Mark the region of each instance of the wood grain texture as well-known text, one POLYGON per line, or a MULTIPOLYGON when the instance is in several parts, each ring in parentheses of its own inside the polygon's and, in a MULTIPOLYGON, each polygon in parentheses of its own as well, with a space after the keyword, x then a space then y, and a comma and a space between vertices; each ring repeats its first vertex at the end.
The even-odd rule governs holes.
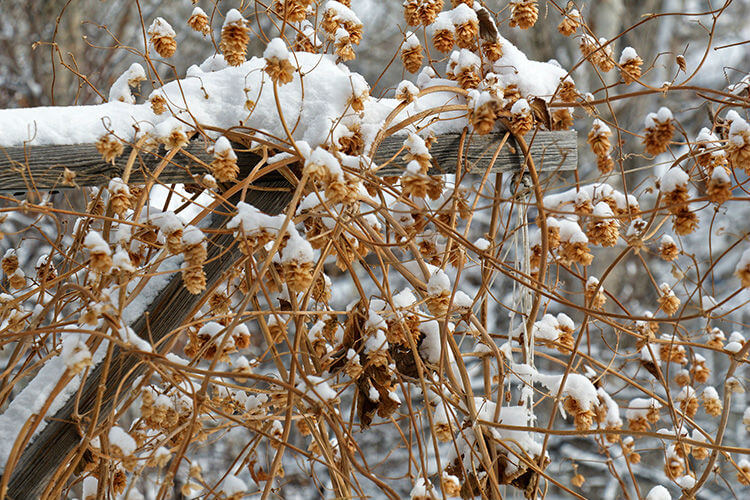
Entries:
MULTIPOLYGON (((44 190, 71 187, 63 185, 63 174, 65 167, 75 174, 74 182, 79 186, 104 186, 111 178, 121 176, 131 150, 130 146, 112 163, 105 163, 93 144, 76 144, 0 148, 0 189, 10 191, 44 190)), ((535 164, 542 170, 574 170, 577 166, 577 135, 575 131, 539 132, 527 137, 535 164)), ((206 151, 206 143, 195 139, 184 148, 188 155, 180 151, 159 176, 159 181, 165 183, 196 183, 196 177, 208 172, 202 163, 209 164, 213 156, 206 151)), ((468 135, 464 149, 464 155, 473 172, 483 171, 488 167, 497 147, 504 136, 504 132, 497 132, 483 136, 468 135)), ((439 136, 431 151, 435 165, 430 173, 434 175, 454 173, 461 134, 454 133, 439 136)), ((379 171, 379 175, 396 175, 405 168, 403 136, 392 136, 385 139, 374 155, 375 165, 389 164, 379 171)), ((143 183, 167 152, 162 149, 154 153, 140 152, 130 177, 131 183, 143 183)), ((510 137, 492 167, 493 171, 509 171, 519 169, 524 159, 514 140, 510 137)), ((245 173, 261 159, 257 154, 237 150, 238 162, 245 173)))
MULTIPOLYGON (((24 451, 10 479, 7 498, 17 500, 38 498, 46 487, 52 475, 67 454, 81 442, 81 437, 71 417, 76 409, 75 397, 72 397, 55 415, 47 418, 47 425, 24 451)), ((202 298, 202 294, 192 295, 183 287, 181 275, 177 273, 149 307, 148 311, 131 326, 138 335, 145 339, 152 339, 154 344, 180 326, 202 298)), ((123 391, 127 391, 137 376, 142 375, 147 366, 139 355, 115 347, 109 374, 106 380, 102 380, 102 364, 97 365, 91 372, 84 383, 77 411, 84 417, 91 412, 96 401, 97 388, 102 381, 106 386, 100 415, 106 416, 115 401, 116 392, 122 382, 123 391)), ((204 267, 208 288, 242 257, 237 246, 233 245, 234 235, 230 233, 218 233, 207 242, 208 250, 207 263, 204 267)), ((291 191, 249 191, 246 201, 269 213, 278 213, 291 201, 291 191)), ((219 229, 226 224, 227 218, 221 218, 210 225, 212 229, 219 229)))

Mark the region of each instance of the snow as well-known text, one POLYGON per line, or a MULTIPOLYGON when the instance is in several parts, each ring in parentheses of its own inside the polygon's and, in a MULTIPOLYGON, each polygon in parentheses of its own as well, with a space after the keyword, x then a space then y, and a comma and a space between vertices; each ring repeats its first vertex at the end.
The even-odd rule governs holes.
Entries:
POLYGON ((577 243, 587 243, 589 240, 581 228, 576 222, 565 219, 559 221, 560 225, 560 238, 562 242, 577 243))
POLYGON ((410 493, 410 499, 418 499, 422 500, 426 498, 436 498, 432 493, 433 488, 431 484, 425 482, 424 477, 420 477, 416 480, 415 484, 410 493))
POLYGON ((464 292, 459 290, 455 294, 453 298, 453 303, 455 307, 462 308, 471 308, 473 304, 473 299, 469 295, 464 292))
POLYGON ((472 8, 465 4, 461 3, 449 12, 451 20, 454 25, 460 25, 469 22, 478 23, 478 18, 476 12, 472 8))
POLYGON ((448 31, 452 33, 455 31, 454 22, 453 17, 454 11, 444 11, 440 12, 435 20, 430 26, 433 33, 437 31, 448 31))
POLYGON ((622 423, 619 408, 617 404, 612 398, 602 387, 597 389, 597 394, 604 404, 607 410, 605 418, 605 425, 612 427, 619 427, 622 423))
POLYGON ((92 252, 103 253, 107 255, 111 255, 111 251, 109 246, 102 237, 101 234, 96 231, 89 231, 84 239, 84 245, 88 250, 92 252))
POLYGON ((353 24, 354 25, 361 25, 361 22, 353 10, 338 1, 327 1, 325 8, 325 12, 332 12, 334 19, 340 22, 353 24))
POLYGON ((741 333, 737 331, 733 331, 730 335, 727 344, 723 347, 727 352, 737 353, 742 350, 745 342, 745 337, 741 333))
POLYGON ((232 9, 227 12, 223 25, 224 26, 235 24, 243 24, 246 22, 241 13, 236 9, 232 9))
POLYGON ((275 59, 280 61, 285 60, 289 60, 290 56, 289 52, 285 43, 281 38, 273 38, 268 44, 266 48, 263 53, 263 57, 267 60, 275 59))
POLYGON ((245 483, 239 478, 235 475, 229 474, 224 480, 221 487, 221 491, 228 497, 231 497, 233 495, 242 494, 247 491, 247 487, 245 483))
POLYGON ((633 420, 644 416, 645 418, 650 408, 660 409, 662 405, 656 400, 652 398, 633 398, 630 402, 626 411, 626 418, 629 420, 633 420))
POLYGON ((410 307, 417 302, 417 298, 411 290, 407 288, 403 290, 397 294, 393 296, 392 300, 394 308, 399 309, 405 309, 410 307))
POLYGON ((421 46, 419 39, 413 32, 407 31, 405 35, 405 39, 402 46, 402 50, 408 50, 417 48, 421 46))
POLYGON ((135 100, 129 88, 137 86, 139 82, 146 79, 146 74, 144 68, 138 63, 133 63, 124 73, 117 78, 110 89, 108 99, 110 102, 115 101, 119 101, 130 104, 134 104, 135 100))
POLYGON ((114 267, 121 271, 132 273, 136 273, 136 269, 133 265, 129 255, 123 248, 118 246, 117 250, 113 257, 113 263, 114 267))
POLYGON ((662 107, 655 113, 648 113, 645 119, 644 123, 645 129, 651 129, 655 128, 657 123, 665 123, 673 120, 673 116, 671 110, 666 107, 662 107))
POLYGON ((228 229, 237 229, 247 235, 260 230, 268 230, 274 232, 278 231, 283 224, 284 216, 270 216, 262 212, 254 206, 244 202, 237 202, 238 214, 231 219, 227 226, 228 229))
POLYGON ((611 135, 611 130, 608 125, 599 119, 595 119, 592 124, 592 129, 598 133, 598 134, 611 135))
POLYGON ((686 401, 691 399, 695 399, 695 390, 689 386, 684 386, 674 399, 679 402, 686 401))
POLYGON ((660 182, 662 192, 673 192, 679 188, 685 188, 690 178, 688 174, 685 171, 678 167, 674 167, 666 171, 663 175, 660 182))
MULTIPOLYGON (((597 390, 588 378, 583 375, 574 373, 570 373, 567 377, 561 396, 565 397, 569 396, 576 400, 580 407, 585 410, 592 410, 598 404, 597 390)), ((533 374, 533 380, 540 383, 546 387, 553 395, 557 395, 560 389, 560 384, 562 383, 563 375, 546 375, 538 372, 533 374)))
POLYGON ((597 217, 610 218, 614 217, 614 213, 608 204, 604 202, 598 202, 594 207, 593 211, 593 215, 597 217))
POLYGON ((405 97, 408 96, 412 99, 416 97, 419 93, 418 87, 408 80, 403 80, 405 81, 400 82, 396 90, 396 97, 401 96, 405 97))
POLYGON ((298 234, 289 238, 286 245, 283 250, 281 259, 282 263, 294 261, 300 262, 312 262, 314 254, 313 249, 309 242, 298 234))
POLYGON ((629 46, 622 50, 621 56, 619 60, 619 65, 623 65, 632 60, 636 60, 639 57, 636 51, 633 47, 629 46))
POLYGON ((531 112, 530 104, 524 99, 520 99, 515 102, 511 108, 511 113, 515 115, 522 114, 527 114, 531 112))
POLYGON ((703 389, 702 393, 702 397, 703 399, 714 400, 719 400, 719 396, 718 393, 715 388, 711 386, 708 386, 703 389))
POLYGON ((657 485, 650 490, 646 496, 646 500, 671 500, 671 496, 669 492, 665 487, 661 485, 657 485))
POLYGON ((441 270, 437 270, 430 278, 427 285, 427 291, 429 295, 439 295, 443 292, 446 292, 450 290, 450 280, 448 276, 445 272, 441 270))
POLYGON ((322 377, 307 375, 305 379, 297 384, 297 388, 309 398, 315 401, 326 402, 330 401, 336 398, 336 393, 322 377))
POLYGON ((61 351, 60 355, 68 369, 72 369, 77 365, 91 361, 91 354, 85 342, 85 338, 81 334, 75 333, 70 333, 63 338, 61 351))
POLYGON ((245 403, 245 409, 250 412, 259 408, 263 405, 268 402, 268 397, 264 394, 257 395, 249 395, 245 403))
POLYGON ((441 348, 440 331, 440 326, 437 320, 429 320, 420 324, 419 327, 420 332, 425 335, 419 347, 420 355, 430 363, 437 364, 440 359, 441 348))
POLYGON ((82 496, 84 500, 90 497, 96 498, 98 487, 98 480, 96 477, 89 475, 88 477, 84 478, 82 488, 82 496))
POLYGON ((534 323, 534 337, 540 339, 553 341, 557 339, 559 335, 557 318, 550 314, 544 314, 541 320, 534 323))
POLYGON ((410 133, 406 140, 404 142, 404 146, 408 149, 411 154, 418 156, 422 156, 427 158, 431 157, 429 150, 423 138, 414 133, 410 133))
POLYGON ((119 447, 124 456, 128 456, 133 455, 137 447, 136 441, 126 432, 120 426, 112 426, 109 431, 108 436, 110 444, 119 447))
POLYGON ((450 56, 450 64, 454 65, 456 73, 466 69, 470 70, 477 69, 481 66, 481 60, 475 53, 467 49, 460 49, 460 51, 453 51, 450 56))
POLYGON ((192 225, 188 225, 183 231, 182 237, 182 241, 185 245, 192 246, 197 245, 201 243, 205 240, 205 236, 201 230, 197 227, 192 225))
POLYGON ((490 248, 491 244, 487 239, 483 238, 479 238, 474 242, 474 246, 480 251, 486 251, 490 248))
POLYGON ((171 26, 165 19, 161 17, 156 17, 150 26, 147 33, 151 36, 166 37, 174 38, 177 35, 171 26))
POLYGON ((231 159, 236 160, 237 158, 234 152, 230 142, 225 136, 221 136, 216 139, 213 147, 213 151, 215 156, 222 156, 231 159))

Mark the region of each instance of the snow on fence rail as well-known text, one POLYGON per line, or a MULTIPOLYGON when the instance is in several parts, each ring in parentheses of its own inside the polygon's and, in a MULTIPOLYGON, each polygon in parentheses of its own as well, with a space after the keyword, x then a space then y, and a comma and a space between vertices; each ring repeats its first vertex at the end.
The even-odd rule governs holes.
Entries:
MULTIPOLYGON (((65 177, 65 169, 75 174, 72 180, 76 186, 103 186, 111 179, 122 175, 133 147, 126 146, 123 154, 110 163, 104 162, 94 144, 73 144, 68 145, 40 145, 0 147, 0 189, 9 191, 44 190, 74 187, 65 177)), ((498 131, 487 135, 472 135, 466 137, 462 156, 472 172, 483 172, 489 167, 495 172, 519 170, 524 161, 523 154, 510 135, 493 163, 492 159, 506 132, 498 131)), ((572 170, 577 166, 577 133, 573 131, 539 131, 527 137, 532 158, 537 168, 545 171, 572 170)), ((202 140, 194 140, 179 152, 158 175, 158 181, 164 183, 196 183, 202 174, 208 173, 206 167, 213 159, 202 140)), ((430 151, 435 164, 429 173, 434 175, 455 173, 457 156, 462 135, 458 133, 447 133, 439 136, 430 151)), ((377 171, 379 175, 393 175, 403 172, 406 162, 403 156, 409 152, 403 146, 404 136, 391 136, 384 140, 374 154, 374 164, 388 164, 377 171)), ((155 153, 140 152, 130 177, 130 183, 145 183, 153 169, 165 158, 166 152, 162 149, 155 153)), ((241 174, 246 174, 262 159, 259 155, 236 148, 241 174)))

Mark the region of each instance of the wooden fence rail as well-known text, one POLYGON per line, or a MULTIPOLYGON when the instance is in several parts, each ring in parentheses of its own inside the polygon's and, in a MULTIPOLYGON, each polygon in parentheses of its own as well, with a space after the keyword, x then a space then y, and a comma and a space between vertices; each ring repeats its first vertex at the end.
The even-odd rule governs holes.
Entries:
MULTIPOLYGON (((113 163, 105 163, 93 144, 75 144, 71 145, 48 145, 0 148, 0 191, 18 191, 59 189, 72 186, 64 184, 64 172, 66 168, 75 174, 73 181, 79 186, 104 186, 111 178, 121 176, 130 155, 130 145, 113 163)), ((573 131, 538 132, 533 139, 529 138, 531 155, 536 165, 543 165, 543 170, 571 170, 577 167, 577 134, 573 131)), ((196 176, 206 173, 206 169, 195 158, 208 165, 213 158, 203 141, 194 140, 185 147, 158 176, 161 183, 196 183, 196 176)), ((490 163, 497 147, 504 134, 499 132, 493 134, 466 137, 463 155, 473 171, 484 171, 490 163)), ((431 149, 435 167, 430 174, 451 173, 455 168, 461 134, 440 135, 431 149)), ((404 137, 392 136, 385 139, 373 156, 375 164, 382 164, 392 159, 387 166, 379 171, 379 175, 394 175, 402 171, 405 165, 403 145, 404 137)), ((517 169, 522 163, 524 155, 510 136, 492 166, 493 171, 506 171, 517 169)), ((165 151, 153 153, 140 153, 130 178, 131 183, 144 183, 146 177, 164 157, 165 151)), ((253 153, 238 151, 238 165, 247 167, 257 164, 261 157, 253 153)))

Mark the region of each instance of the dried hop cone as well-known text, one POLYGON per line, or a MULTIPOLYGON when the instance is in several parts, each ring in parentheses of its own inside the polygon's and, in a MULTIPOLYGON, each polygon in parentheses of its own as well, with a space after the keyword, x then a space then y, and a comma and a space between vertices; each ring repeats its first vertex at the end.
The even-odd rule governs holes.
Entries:
POLYGON ((98 139, 95 145, 98 151, 103 157, 104 161, 114 163, 115 159, 123 153, 124 149, 123 143, 113 135, 108 133, 98 139))
POLYGON ((598 119, 593 122, 590 132, 589 132, 587 141, 590 146, 593 153, 598 157, 604 157, 608 156, 612 148, 610 140, 612 133, 609 127, 605 123, 598 119))
POLYGON ((679 254, 679 249, 673 239, 668 235, 664 235, 661 240, 659 248, 660 257, 666 261, 671 261, 677 258, 679 254))
POLYGON ((210 165, 214 178, 220 182, 225 182, 236 181, 239 170, 237 163, 237 157, 228 141, 223 135, 216 140, 213 150, 214 158, 210 165))
MULTIPOLYGON (((738 116, 734 116, 731 120, 731 124, 729 132, 729 141, 727 145, 727 150, 733 168, 742 168, 746 173, 750 175, 750 127, 746 121, 738 116)), ((730 116, 733 112, 727 113, 727 121, 730 121, 730 116)))
POLYGON ((232 9, 226 15, 221 34, 221 39, 219 47, 222 52, 227 63, 231 66, 239 66, 245 61, 247 45, 249 41, 249 29, 245 20, 237 9, 232 9))
POLYGON ((206 277, 203 270, 203 266, 207 257, 207 249, 205 241, 205 237, 201 230, 194 226, 187 226, 183 231, 182 238, 184 263, 182 269, 182 277, 185 288, 192 294, 197 294, 204 290, 206 286, 206 277))
POLYGON ((149 28, 148 33, 152 44, 157 53, 162 57, 168 58, 174 55, 176 48, 175 32, 166 20, 158 16, 153 22, 149 28))
POLYGON ((632 47, 628 47, 623 50, 619 63, 622 77, 624 82, 627 84, 631 83, 641 78, 642 73, 641 69, 643 61, 632 47))
POLYGON ((645 120, 645 136, 643 142, 645 150, 649 154, 656 155, 665 152, 671 140, 675 130, 675 126, 673 122, 673 116, 670 110, 665 107, 661 107, 657 113, 649 113, 645 120))
POLYGON ((572 79, 568 78, 561 81, 557 94, 562 102, 574 102, 578 98, 579 94, 572 79))
POLYGON ((679 308, 681 302, 680 301, 671 289, 668 284, 664 283, 659 288, 660 292, 660 296, 658 299, 659 304, 664 312, 669 316, 672 316, 679 308))
POLYGON ((93 270, 102 273, 106 273, 112 268, 113 262, 111 256, 111 250, 109 246, 105 241, 100 234, 94 231, 90 231, 86 236, 83 243, 84 247, 88 249, 90 254, 90 265, 93 270))
POLYGON ((401 50, 401 56, 405 69, 411 73, 417 73, 421 67, 423 58, 422 47, 416 35, 411 32, 407 32, 406 37, 401 50))
POLYGON ((443 53, 447 53, 451 51, 455 44, 455 28, 448 12, 437 15, 436 22, 432 25, 433 33, 432 40, 433 44, 437 50, 443 53))
POLYGON ((403 3, 404 9, 404 17, 407 23, 411 26, 423 25, 428 26, 434 22, 443 7, 443 0, 407 0, 403 3))
POLYGON ((482 44, 482 51, 486 58, 491 62, 495 62, 501 58, 503 54, 502 44, 497 41, 484 41, 482 44))
POLYGON ((300 236, 296 236, 289 239, 282 253, 283 278, 286 282, 289 291, 294 293, 307 291, 313 283, 313 271, 314 267, 313 256, 313 249, 309 242, 300 236))
POLYGON ((108 188, 110 195, 110 206, 115 214, 122 216, 126 211, 132 208, 132 196, 128 187, 119 177, 115 177, 110 182, 108 188))
POLYGON ((537 21, 539 13, 538 5, 536 0, 519 0, 511 2, 511 12, 510 27, 517 27, 521 29, 527 29, 532 27, 537 21))
MULTIPOLYGON (((500 112, 502 111, 502 105, 500 99, 485 92, 477 95, 473 100, 473 104, 469 114, 470 121, 476 133, 482 135, 489 133, 493 128, 500 112)), ((473 94, 477 91, 471 91, 473 94)))
POLYGON ((580 13, 577 9, 573 9, 564 15, 563 19, 558 26, 558 30, 561 34, 565 36, 569 36, 575 33, 578 28, 581 24, 581 17, 580 13))
POLYGON ((479 21, 475 11, 466 5, 461 5, 453 10, 453 20, 455 27, 456 44, 461 48, 466 49, 474 49, 476 41, 479 35, 479 21))
POLYGON ((155 114, 159 115, 163 114, 166 110, 166 101, 163 96, 156 94, 150 98, 150 102, 152 110, 155 114))
POLYGON ((290 55, 284 42, 279 38, 274 38, 267 46, 263 54, 266 61, 264 71, 270 76, 272 81, 281 85, 291 82, 293 80, 294 68, 290 60, 290 55))
POLYGON ((207 35, 210 31, 209 20, 207 14, 199 7, 195 7, 187 23, 192 29, 203 34, 203 35, 207 35))
POLYGON ((511 108, 511 131, 517 135, 525 135, 534 127, 534 119, 531 108, 527 101, 524 99, 520 99, 515 102, 511 108))
POLYGON ((278 14, 280 18, 284 19, 288 22, 295 23, 305 20, 307 16, 307 8, 311 1, 312 0, 276 0, 274 4, 274 11, 278 14))
POLYGON ((710 201, 719 205, 730 199, 732 196, 732 184, 730 175, 728 169, 723 166, 718 166, 713 169, 706 187, 706 192, 710 201))
POLYGON ((19 266, 19 261, 16 253, 14 249, 8 249, 2 259, 1 264, 3 272, 8 276, 14 273, 19 266))

